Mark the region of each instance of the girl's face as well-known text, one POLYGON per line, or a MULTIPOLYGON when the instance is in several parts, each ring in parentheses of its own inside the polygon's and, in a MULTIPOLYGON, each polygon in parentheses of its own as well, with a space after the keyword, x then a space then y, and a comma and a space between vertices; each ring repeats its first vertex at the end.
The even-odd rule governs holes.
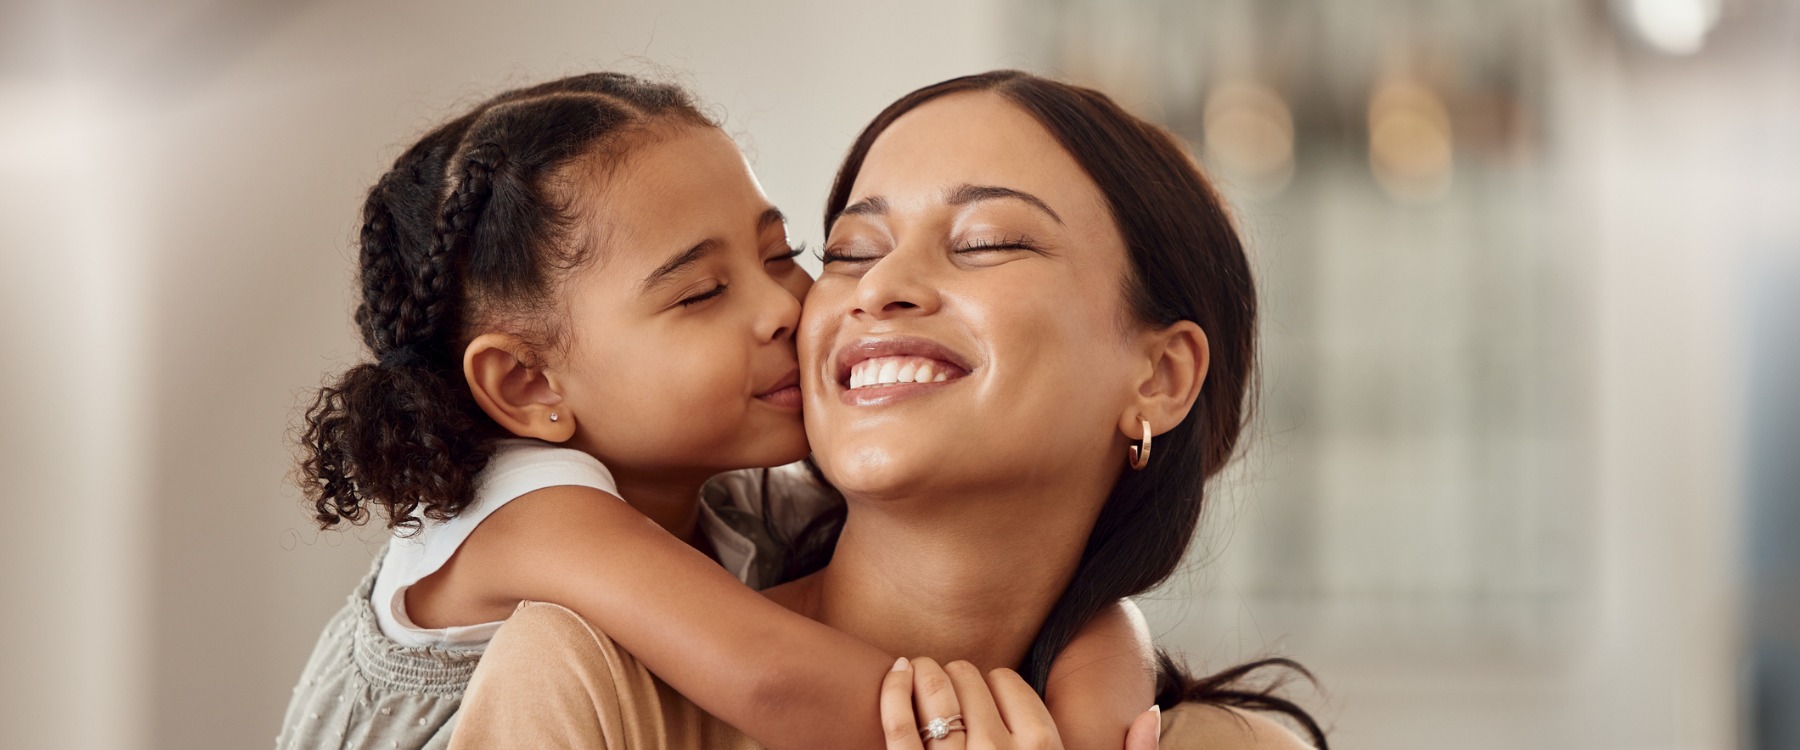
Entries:
POLYGON ((1128 356, 1122 287, 1127 272, 1123 240, 1097 187, 1067 152, 1029 114, 991 93, 962 93, 927 102, 901 117, 876 139, 824 246, 824 271, 809 295, 801 336, 807 426, 821 469, 844 491, 867 498, 952 488, 1014 490, 1069 480, 1110 485, 1124 461, 1116 426, 1131 402, 1135 358, 1128 356))
POLYGON ((782 214, 769 202, 736 146, 717 128, 684 127, 650 134, 607 173, 593 177, 600 184, 588 209, 587 240, 593 243, 595 260, 572 275, 563 286, 569 318, 566 346, 552 363, 559 369, 564 406, 579 419, 571 445, 594 454, 617 471, 676 476, 788 463, 806 456, 794 336, 810 277, 794 262, 782 214))

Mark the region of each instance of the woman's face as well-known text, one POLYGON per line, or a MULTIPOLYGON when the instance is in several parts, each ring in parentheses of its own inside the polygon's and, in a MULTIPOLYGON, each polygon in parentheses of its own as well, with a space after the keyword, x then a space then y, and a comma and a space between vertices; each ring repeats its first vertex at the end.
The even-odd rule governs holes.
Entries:
POLYGON ((807 430, 819 465, 838 488, 865 498, 957 488, 1011 491, 1103 475, 1108 485, 1124 462, 1118 426, 1143 363, 1128 356, 1123 287, 1127 266, 1123 242, 1099 190, 1075 161, 1032 116, 997 95, 976 91, 931 100, 898 119, 875 141, 823 248, 824 269, 807 299, 800 339, 807 430))
POLYGON ((793 262, 782 214, 768 201, 735 144, 717 128, 682 127, 634 147, 623 162, 600 178, 591 232, 597 260, 576 272, 565 285, 570 333, 560 366, 564 397, 579 422, 574 442, 613 466, 645 471, 702 472, 788 463, 806 456, 794 336, 810 277, 793 262))

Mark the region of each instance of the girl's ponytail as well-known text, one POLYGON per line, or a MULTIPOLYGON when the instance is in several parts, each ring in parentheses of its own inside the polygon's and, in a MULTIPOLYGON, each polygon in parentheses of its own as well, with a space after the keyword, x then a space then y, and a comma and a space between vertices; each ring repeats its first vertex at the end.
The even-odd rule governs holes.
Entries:
POLYGON ((486 424, 477 418, 452 345, 460 297, 457 256, 491 195, 493 174, 501 158, 497 144, 483 143, 460 157, 464 165, 457 185, 440 212, 426 251, 416 264, 405 264, 388 193, 393 186, 387 179, 375 188, 366 205, 361 240, 364 299, 356 317, 378 362, 355 366, 320 391, 306 414, 302 468, 316 520, 325 527, 366 521, 370 502, 382 505, 393 528, 416 529, 424 518, 444 521, 459 512, 472 498, 474 479, 491 454, 491 440, 474 439, 486 424))

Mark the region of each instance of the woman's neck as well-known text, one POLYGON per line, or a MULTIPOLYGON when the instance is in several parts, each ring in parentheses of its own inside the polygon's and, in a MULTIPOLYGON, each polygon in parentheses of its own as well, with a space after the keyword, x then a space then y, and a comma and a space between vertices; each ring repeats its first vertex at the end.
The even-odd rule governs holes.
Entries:
POLYGON ((1018 492, 1002 498, 986 492, 979 498, 919 498, 854 504, 830 564, 814 575, 769 593, 774 600, 896 655, 932 657, 943 662, 966 660, 985 670, 1019 666, 1048 613, 1071 579, 1105 493, 1090 491, 1090 499, 1047 497, 1045 492, 1018 492))

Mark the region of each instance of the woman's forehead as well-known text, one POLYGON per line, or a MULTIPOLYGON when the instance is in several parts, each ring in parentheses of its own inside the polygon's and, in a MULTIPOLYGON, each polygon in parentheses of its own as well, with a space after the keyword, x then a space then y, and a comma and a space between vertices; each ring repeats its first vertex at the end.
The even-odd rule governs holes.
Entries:
POLYGON ((1037 196, 1066 218, 1084 223, 1105 218, 1105 206, 1097 188, 1075 160, 1032 115, 1000 95, 990 92, 963 92, 928 101, 894 121, 871 146, 852 191, 851 202, 877 196, 904 210, 905 204, 936 204, 961 185, 993 186, 1021 191, 1037 196))

